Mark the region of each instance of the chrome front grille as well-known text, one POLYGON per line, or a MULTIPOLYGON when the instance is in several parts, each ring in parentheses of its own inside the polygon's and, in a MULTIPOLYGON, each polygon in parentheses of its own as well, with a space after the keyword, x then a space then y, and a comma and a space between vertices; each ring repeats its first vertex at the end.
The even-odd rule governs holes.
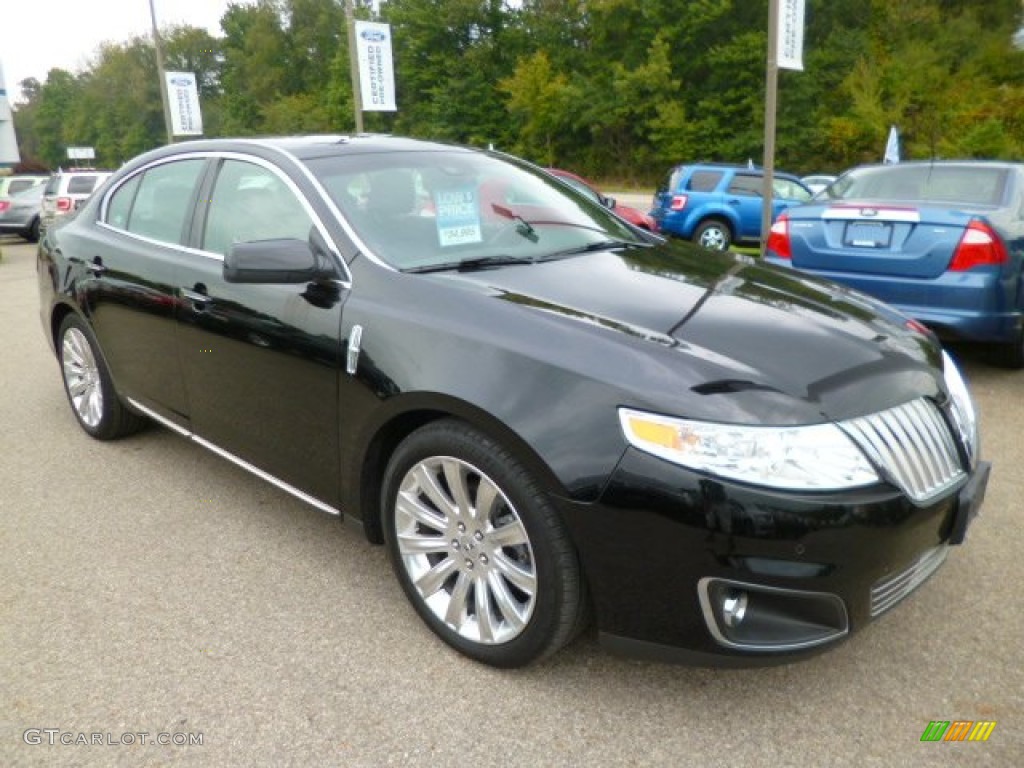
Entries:
POLYGON ((877 466, 885 472, 888 480, 894 483, 918 504, 926 503, 966 478, 953 434, 938 408, 931 400, 921 398, 878 413, 838 423, 877 466))
POLYGON ((949 548, 943 545, 927 551, 903 571, 879 581, 871 588, 871 616, 875 617, 889 609, 923 583, 946 559, 949 548))

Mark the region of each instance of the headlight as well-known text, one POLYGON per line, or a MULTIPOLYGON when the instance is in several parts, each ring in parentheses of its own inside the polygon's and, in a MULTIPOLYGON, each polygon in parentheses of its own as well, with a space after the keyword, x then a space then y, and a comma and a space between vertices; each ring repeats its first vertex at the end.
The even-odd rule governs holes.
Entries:
POLYGON ((720 424, 679 419, 619 408, 621 426, 629 443, 638 449, 691 469, 756 485, 795 490, 837 490, 868 486, 881 480, 862 452, 838 427, 829 423, 794 427, 766 427, 720 424))
POLYGON ((972 399, 965 382, 957 366, 945 351, 942 351, 944 379, 952 401, 952 414, 962 442, 967 452, 970 466, 975 466, 978 457, 979 439, 976 413, 972 399))

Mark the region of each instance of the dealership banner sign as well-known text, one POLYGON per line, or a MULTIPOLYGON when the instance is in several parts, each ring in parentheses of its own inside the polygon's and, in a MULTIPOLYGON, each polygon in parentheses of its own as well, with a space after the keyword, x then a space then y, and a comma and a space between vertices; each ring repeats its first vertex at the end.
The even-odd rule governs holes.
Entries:
POLYGON ((355 32, 357 47, 362 105, 363 111, 397 111, 395 94, 390 24, 382 23, 355 21, 355 32))
POLYGON ((779 7, 777 37, 777 66, 782 69, 803 70, 802 52, 803 48, 805 17, 805 0, 779 0, 779 7))
POLYGON ((188 72, 173 72, 169 71, 165 73, 173 136, 197 136, 203 134, 203 126, 195 73, 188 72))

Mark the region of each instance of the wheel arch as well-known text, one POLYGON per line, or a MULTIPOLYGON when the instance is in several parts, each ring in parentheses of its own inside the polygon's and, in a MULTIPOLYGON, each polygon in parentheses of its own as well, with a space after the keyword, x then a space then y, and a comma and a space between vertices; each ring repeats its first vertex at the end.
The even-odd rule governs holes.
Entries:
POLYGON ((551 468, 531 446, 513 429, 492 414, 470 403, 448 396, 420 394, 410 394, 396 398, 402 402, 393 405, 367 429, 350 461, 353 472, 344 475, 357 479, 349 493, 342 496, 348 500, 342 509, 357 508, 366 538, 377 545, 384 542, 382 525, 381 486, 389 461, 400 443, 409 435, 427 424, 446 419, 461 421, 478 430, 513 453, 534 476, 544 489, 552 493, 565 494, 565 489, 551 468))

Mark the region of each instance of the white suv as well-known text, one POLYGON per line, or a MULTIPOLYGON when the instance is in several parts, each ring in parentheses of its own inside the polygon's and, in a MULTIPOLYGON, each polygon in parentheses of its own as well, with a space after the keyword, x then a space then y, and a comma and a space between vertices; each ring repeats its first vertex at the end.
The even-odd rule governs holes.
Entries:
POLYGON ((75 211, 113 172, 91 169, 72 169, 55 173, 48 181, 43 197, 41 211, 41 228, 46 229, 56 218, 75 211))

